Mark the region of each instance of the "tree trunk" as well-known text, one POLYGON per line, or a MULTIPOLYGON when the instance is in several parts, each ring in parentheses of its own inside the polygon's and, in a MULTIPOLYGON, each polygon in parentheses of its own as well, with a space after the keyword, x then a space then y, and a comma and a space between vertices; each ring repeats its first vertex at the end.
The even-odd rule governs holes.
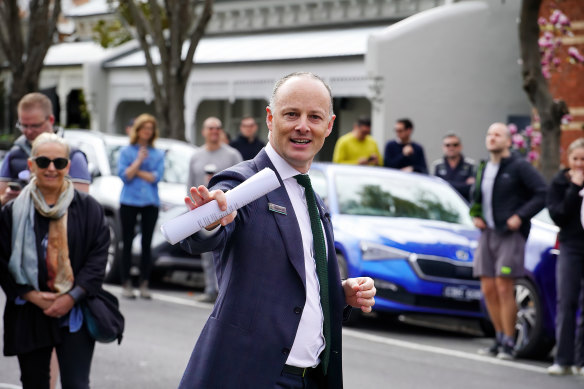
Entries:
POLYGON ((186 83, 179 79, 174 78, 168 91, 170 99, 173 103, 168 107, 169 117, 169 122, 168 133, 170 138, 181 140, 185 140, 185 122, 184 118, 185 106, 184 99, 185 87, 186 83))
POLYGON ((202 7, 198 6, 199 1, 172 0, 164 2, 164 9, 160 8, 162 4, 154 0, 147 0, 150 8, 148 16, 136 5, 135 0, 121 0, 122 4, 127 6, 130 11, 136 30, 136 36, 145 55, 146 65, 155 97, 155 108, 161 136, 185 140, 184 95, 188 78, 193 65, 193 59, 196 48, 212 15, 213 0, 201 0, 202 7), (150 53, 151 48, 157 48, 160 55, 160 64, 155 64, 150 53), (189 41, 189 46, 185 56, 182 55, 183 42, 189 41), (163 24, 168 24, 169 28, 165 32, 163 24), (201 14, 196 16, 199 9, 201 14))
MULTIPOLYGON (((28 93, 38 90, 39 80, 39 75, 37 72, 36 77, 30 77, 29 79, 25 79, 22 77, 14 77, 13 75, 13 80, 10 93, 10 100, 9 119, 11 124, 14 124, 18 118, 17 113, 17 107, 18 103, 23 96, 28 93)), ((15 132, 19 130, 14 129, 15 132)))
POLYGON ((539 116, 542 136, 541 153, 541 172, 549 181, 559 168, 560 160, 561 120, 563 116, 569 112, 566 103, 560 100, 556 102, 551 95, 547 81, 542 73, 538 41, 540 33, 538 22, 541 0, 522 0, 519 30, 522 64, 523 87, 532 105, 536 110, 539 116))
POLYGON ((56 22, 61 10, 61 0, 38 0, 29 2, 29 16, 26 22, 26 29, 22 27, 20 12, 17 0, 5 0, 0 2, 0 48, 4 53, 8 61, 12 77, 12 88, 10 94, 9 118, 13 124, 17 117, 16 109, 19 101, 25 94, 38 91, 40 74, 47 51, 52 44, 54 35, 56 31, 56 22))

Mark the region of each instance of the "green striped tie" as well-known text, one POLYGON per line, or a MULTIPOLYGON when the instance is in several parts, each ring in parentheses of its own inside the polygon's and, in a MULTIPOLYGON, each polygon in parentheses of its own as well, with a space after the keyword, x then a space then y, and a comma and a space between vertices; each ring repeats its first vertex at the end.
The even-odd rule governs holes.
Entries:
POLYGON ((305 195, 307 203, 313 237, 314 252, 317 274, 320 286, 320 300, 324 318, 323 331, 325 339, 325 348, 321 356, 321 360, 324 374, 326 375, 329 362, 331 339, 331 330, 328 279, 326 251, 324 234, 321 224, 317 205, 314 192, 308 175, 299 174, 294 177, 300 185, 305 188, 305 195))

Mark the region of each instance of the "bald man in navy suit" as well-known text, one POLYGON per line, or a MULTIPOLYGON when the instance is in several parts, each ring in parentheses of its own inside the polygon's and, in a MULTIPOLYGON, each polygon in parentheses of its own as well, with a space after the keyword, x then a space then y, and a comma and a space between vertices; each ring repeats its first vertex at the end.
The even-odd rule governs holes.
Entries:
POLYGON ((193 209, 215 199, 222 210, 227 208, 224 192, 233 188, 267 166, 275 172, 281 184, 279 188, 227 216, 181 242, 181 246, 192 253, 214 250, 219 287, 219 295, 211 315, 199 337, 179 387, 203 389, 342 388, 341 326, 353 307, 369 313, 374 304, 375 288, 372 278, 362 277, 341 281, 336 259, 332 225, 321 199, 310 188, 300 184, 308 172, 313 159, 332 130, 334 119, 331 90, 322 79, 310 73, 294 73, 284 77, 276 83, 267 111, 269 143, 253 160, 245 161, 214 176, 208 187, 190 188, 191 197, 184 198, 188 208, 193 209))

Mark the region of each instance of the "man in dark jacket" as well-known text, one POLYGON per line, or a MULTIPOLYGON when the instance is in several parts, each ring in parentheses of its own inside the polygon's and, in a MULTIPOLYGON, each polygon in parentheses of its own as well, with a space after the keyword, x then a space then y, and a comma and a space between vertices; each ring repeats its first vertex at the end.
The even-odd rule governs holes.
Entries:
POLYGON ((476 227, 482 231, 475 257, 473 273, 475 277, 480 277, 482 290, 490 317, 497 334, 493 346, 478 351, 482 354, 496 356, 500 359, 512 359, 514 355, 514 339, 516 315, 516 305, 514 295, 514 280, 523 276, 525 243, 530 230, 530 219, 538 213, 545 205, 546 185, 542 176, 525 159, 510 153, 511 135, 506 125, 502 123, 495 123, 489 127, 486 138, 486 146, 490 156, 489 161, 480 163, 477 173, 470 213, 476 227))
POLYGON ((475 164, 473 160, 465 157, 462 153, 462 145, 460 137, 456 133, 450 132, 443 137, 442 144, 444 156, 432 163, 432 173, 450 183, 465 199, 470 200, 470 190, 475 181, 475 164))
POLYGON ((240 124, 240 133, 238 137, 230 143, 230 146, 239 151, 245 161, 246 160, 253 159, 257 154, 265 145, 264 143, 257 138, 258 126, 255 119, 251 116, 242 117, 240 124))
POLYGON ((389 141, 386 145, 383 158, 384 166, 397 169, 408 172, 417 172, 427 174, 428 171, 423 147, 417 143, 412 141, 411 137, 414 127, 410 119, 404 118, 397 120, 394 129, 396 133, 397 139, 389 141))
POLYGON ((250 203, 181 242, 181 246, 190 252, 204 252, 214 248, 219 294, 212 313, 200 335, 179 387, 183 389, 271 388, 342 389, 342 348, 341 323, 349 305, 370 313, 376 289, 370 277, 351 278, 341 281, 336 261, 332 225, 320 198, 314 193, 307 174, 314 158, 331 132, 334 120, 330 88, 317 76, 307 73, 292 73, 276 83, 267 112, 266 122, 270 133, 268 145, 253 160, 245 161, 214 176, 209 184, 211 192, 205 186, 192 187, 185 203, 192 209, 215 199, 222 210, 228 209, 224 193, 266 167, 272 169, 281 183, 280 187, 250 203))

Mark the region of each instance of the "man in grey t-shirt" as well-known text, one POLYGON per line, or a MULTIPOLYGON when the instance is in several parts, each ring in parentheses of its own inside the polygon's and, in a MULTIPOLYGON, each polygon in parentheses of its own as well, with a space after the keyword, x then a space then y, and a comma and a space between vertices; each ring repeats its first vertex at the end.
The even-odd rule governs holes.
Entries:
POLYGON ((501 359, 513 359, 515 352, 515 327, 517 311, 514 295, 514 281, 524 275, 524 255, 525 245, 530 229, 530 219, 545 206, 546 185, 544 179, 527 160, 510 152, 511 135, 506 125, 502 123, 495 123, 489 127, 486 138, 486 147, 489 152, 489 161, 483 161, 478 167, 470 213, 477 228, 481 229, 481 237, 474 257, 473 270, 474 277, 479 277, 487 309, 496 331, 496 336, 493 346, 478 351, 482 354, 496 356, 501 359))
MULTIPOLYGON (((212 175, 230 167, 242 161, 242 156, 237 150, 222 142, 221 137, 223 131, 221 120, 215 117, 209 117, 203 122, 202 135, 205 140, 205 144, 192 155, 190 162, 187 183, 187 190, 193 186, 197 187, 201 185, 207 186, 212 175)), ((201 297, 200 301, 209 302, 214 302, 217 296, 217 281, 213 261, 213 254, 211 252, 201 254, 202 264, 205 275, 205 294, 201 297)))

